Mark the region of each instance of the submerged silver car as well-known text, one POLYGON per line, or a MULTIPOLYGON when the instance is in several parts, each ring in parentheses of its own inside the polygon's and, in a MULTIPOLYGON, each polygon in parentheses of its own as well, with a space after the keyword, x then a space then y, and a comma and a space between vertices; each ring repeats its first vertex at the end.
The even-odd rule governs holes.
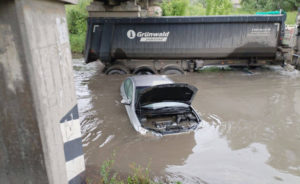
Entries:
POLYGON ((165 76, 157 75, 140 75, 126 78, 120 87, 122 99, 121 103, 124 104, 131 123, 136 130, 142 134, 145 134, 150 131, 152 133, 161 135, 188 132, 196 129, 201 121, 198 115, 191 105, 192 100, 197 91, 197 87, 182 83, 174 83, 172 80, 165 76))

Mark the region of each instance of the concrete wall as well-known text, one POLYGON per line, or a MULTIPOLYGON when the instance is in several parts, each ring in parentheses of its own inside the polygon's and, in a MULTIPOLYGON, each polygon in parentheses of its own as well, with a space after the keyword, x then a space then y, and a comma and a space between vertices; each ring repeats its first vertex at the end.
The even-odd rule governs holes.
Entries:
POLYGON ((85 168, 81 142, 80 127, 78 119, 78 112, 73 79, 72 62, 65 15, 65 10, 62 2, 49 0, 0 0, 0 7, 0 131, 0 183, 57 183, 61 184, 68 183, 82 183, 81 176, 85 168))

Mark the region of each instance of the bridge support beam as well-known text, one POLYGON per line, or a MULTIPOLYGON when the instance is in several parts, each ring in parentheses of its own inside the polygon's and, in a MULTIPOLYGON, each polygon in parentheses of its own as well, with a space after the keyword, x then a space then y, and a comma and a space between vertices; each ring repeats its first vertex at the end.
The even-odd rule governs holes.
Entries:
POLYGON ((76 184, 83 183, 82 175, 85 169, 82 148, 75 89, 73 80, 72 61, 68 36, 67 26, 64 3, 75 3, 75 0, 0 0, 0 7, 0 183, 6 184, 23 183, 39 183, 64 184, 69 183, 76 184))

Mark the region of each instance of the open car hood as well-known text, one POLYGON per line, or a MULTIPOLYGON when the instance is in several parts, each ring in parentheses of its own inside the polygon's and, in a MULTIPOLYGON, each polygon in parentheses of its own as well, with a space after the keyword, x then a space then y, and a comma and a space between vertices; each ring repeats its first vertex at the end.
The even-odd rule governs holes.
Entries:
POLYGON ((151 87, 147 88, 141 92, 141 93, 138 98, 137 102, 137 106, 142 106, 154 103, 161 102, 181 102, 190 105, 193 99, 193 98, 197 91, 197 88, 191 85, 186 84, 182 83, 175 83, 171 84, 168 84, 158 85, 151 87))

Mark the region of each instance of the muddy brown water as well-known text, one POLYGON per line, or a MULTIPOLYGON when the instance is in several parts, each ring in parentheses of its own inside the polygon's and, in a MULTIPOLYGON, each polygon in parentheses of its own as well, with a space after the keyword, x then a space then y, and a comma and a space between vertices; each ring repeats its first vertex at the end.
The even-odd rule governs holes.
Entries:
POLYGON ((81 59, 75 59, 74 64, 74 71, 82 131, 82 137, 87 168, 89 177, 93 178, 93 173, 98 174, 102 163, 111 157, 115 151, 115 163, 113 170, 125 175, 131 172, 130 166, 134 163, 151 168, 151 176, 170 181, 180 181, 184 183, 223 184, 258 184, 284 183, 295 184, 300 183, 300 71, 288 71, 280 67, 271 67, 253 70, 249 72, 238 70, 225 70, 209 71, 198 73, 191 73, 181 76, 170 77, 177 82, 185 82, 198 87, 198 92, 193 101, 193 105, 203 120, 200 127, 194 132, 188 134, 174 135, 162 137, 148 136, 142 136, 133 129, 128 118, 124 107, 120 102, 120 85, 126 76, 108 76, 101 74, 99 62, 85 65, 81 59))

